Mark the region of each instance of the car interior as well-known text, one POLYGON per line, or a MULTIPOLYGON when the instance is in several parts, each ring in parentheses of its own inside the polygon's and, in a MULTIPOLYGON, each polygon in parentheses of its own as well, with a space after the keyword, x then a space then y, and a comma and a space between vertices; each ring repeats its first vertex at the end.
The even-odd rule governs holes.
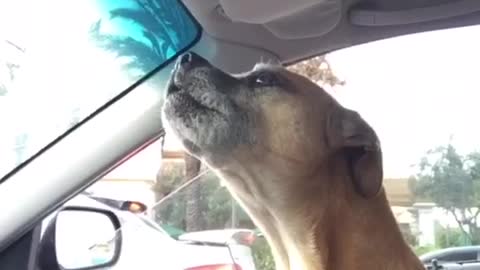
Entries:
POLYGON ((178 0, 178 4, 187 9, 199 31, 189 46, 185 46, 163 64, 142 75, 123 89, 117 89, 117 94, 106 102, 98 106, 76 124, 62 133, 52 137, 50 141, 22 163, 0 176, 0 204, 3 212, 0 216, 0 269, 10 270, 36 269, 40 233, 39 222, 67 201, 77 195, 132 156, 141 151, 164 134, 160 113, 164 98, 164 89, 177 56, 187 51, 194 51, 225 71, 237 73, 249 70, 258 62, 275 62, 287 66, 312 57, 361 44, 408 34, 480 24, 480 2, 475 0, 312 0, 282 1, 266 0, 261 1, 247 0, 240 1, 232 0, 178 0), (152 84, 157 91, 151 91, 152 84))

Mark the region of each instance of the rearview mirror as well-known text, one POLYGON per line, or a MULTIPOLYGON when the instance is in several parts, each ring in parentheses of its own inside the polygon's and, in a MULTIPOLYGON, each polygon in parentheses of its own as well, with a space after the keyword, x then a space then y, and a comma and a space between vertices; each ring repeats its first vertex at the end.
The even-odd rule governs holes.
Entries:
POLYGON ((41 269, 90 270, 104 268, 114 265, 117 261, 120 254, 122 241, 120 229, 120 222, 116 215, 110 211, 101 209, 85 207, 65 207, 48 224, 41 241, 39 262, 41 269))

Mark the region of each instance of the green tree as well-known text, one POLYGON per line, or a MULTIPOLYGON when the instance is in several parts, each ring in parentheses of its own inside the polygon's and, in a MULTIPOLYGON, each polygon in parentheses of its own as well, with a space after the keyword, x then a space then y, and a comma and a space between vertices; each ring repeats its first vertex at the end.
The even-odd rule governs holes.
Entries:
POLYGON ((326 55, 321 55, 297 63, 288 67, 289 70, 305 76, 311 80, 315 82, 320 82, 332 86, 341 86, 345 84, 345 81, 340 79, 335 73, 332 68, 329 61, 326 59, 326 55))
POLYGON ((261 237, 257 238, 252 247, 252 253, 256 269, 267 270, 275 270, 275 265, 272 253, 270 247, 268 243, 264 237, 261 237))
MULTIPOLYGON (((199 231, 205 229, 206 222, 203 214, 202 216, 201 197, 201 187, 202 182, 197 180, 192 185, 187 188, 186 193, 186 208, 185 225, 187 231, 199 231)), ((198 176, 201 166, 201 161, 190 155, 185 154, 184 160, 185 166, 185 171, 186 181, 198 176)))
POLYGON ((474 152, 466 156, 460 155, 452 145, 448 144, 447 146, 442 146, 428 152, 426 156, 422 158, 419 164, 419 172, 412 182, 412 187, 414 195, 419 199, 430 199, 438 206, 446 210, 453 215, 459 227, 471 243, 476 244, 480 244, 480 234, 477 222, 477 218, 480 213, 480 153, 474 152))
POLYGON ((457 228, 445 228, 440 225, 441 224, 436 224, 435 229, 435 238, 436 246, 439 248, 446 248, 460 246, 464 246, 465 244, 465 235, 464 233, 461 229, 457 228))
MULTIPOLYGON (((157 179, 152 188, 155 194, 156 201, 160 200, 164 197, 169 194, 184 182, 184 166, 183 162, 174 161, 172 162, 163 162, 160 169, 157 174, 157 179)), ((155 206, 155 211, 154 215, 156 222, 161 224, 164 223, 179 228, 185 229, 185 206, 184 193, 180 192, 170 199, 165 201, 160 205, 155 206)))

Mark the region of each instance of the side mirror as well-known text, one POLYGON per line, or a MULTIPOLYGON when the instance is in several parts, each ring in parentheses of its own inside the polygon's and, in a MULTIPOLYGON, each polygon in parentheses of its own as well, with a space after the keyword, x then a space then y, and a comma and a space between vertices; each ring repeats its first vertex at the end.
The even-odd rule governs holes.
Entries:
POLYGON ((39 248, 38 259, 40 269, 73 270, 93 270, 108 267, 113 265, 118 261, 122 245, 121 224, 117 216, 111 211, 96 208, 67 206, 60 211, 47 225, 42 237, 39 248))
POLYGON ((432 259, 431 263, 432 265, 432 270, 438 270, 443 269, 443 266, 439 264, 438 260, 436 259, 432 259))

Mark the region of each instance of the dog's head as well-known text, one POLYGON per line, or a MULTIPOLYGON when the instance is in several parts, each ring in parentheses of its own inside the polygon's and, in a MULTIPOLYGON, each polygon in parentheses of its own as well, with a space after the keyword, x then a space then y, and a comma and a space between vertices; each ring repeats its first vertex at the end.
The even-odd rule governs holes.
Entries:
POLYGON ((261 168, 284 174, 285 178, 295 180, 299 174, 306 175, 312 173, 332 156, 344 155, 346 167, 334 168, 349 171, 356 191, 364 197, 369 197, 377 194, 381 187, 383 177, 380 145, 375 132, 356 112, 344 108, 316 84, 304 77, 289 71, 280 66, 259 65, 249 72, 235 75, 225 73, 194 53, 187 53, 179 58, 168 84, 166 101, 163 110, 163 118, 169 128, 183 143, 187 151, 206 162, 211 166, 220 170, 233 162, 241 160, 245 166, 262 164, 261 168))

